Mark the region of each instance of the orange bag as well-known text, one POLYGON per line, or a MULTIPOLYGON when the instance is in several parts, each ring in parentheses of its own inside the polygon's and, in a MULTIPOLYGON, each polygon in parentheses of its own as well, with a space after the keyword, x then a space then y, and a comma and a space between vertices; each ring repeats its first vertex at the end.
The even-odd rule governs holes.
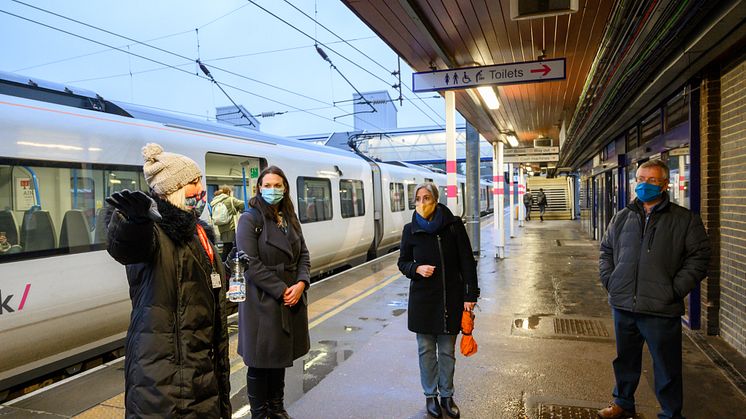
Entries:
POLYGON ((467 357, 476 353, 478 349, 478 346, 472 335, 472 333, 474 326, 474 316, 473 312, 463 311, 462 315, 461 326, 462 336, 460 346, 462 354, 467 357))

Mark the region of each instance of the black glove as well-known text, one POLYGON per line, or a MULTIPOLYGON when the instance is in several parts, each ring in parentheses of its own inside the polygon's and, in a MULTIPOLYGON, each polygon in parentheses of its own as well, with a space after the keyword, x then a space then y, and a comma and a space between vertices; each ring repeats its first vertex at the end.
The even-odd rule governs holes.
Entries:
POLYGON ((236 247, 234 246, 228 255, 224 263, 227 270, 230 271, 233 269, 233 263, 234 259, 238 258, 244 270, 248 269, 249 262, 250 260, 248 255, 243 251, 238 251, 236 247))
POLYGON ((130 221, 134 223, 144 223, 152 220, 156 222, 161 221, 162 217, 158 211, 156 202, 151 197, 140 191, 132 192, 126 189, 120 192, 116 192, 105 199, 107 203, 118 210, 130 221))

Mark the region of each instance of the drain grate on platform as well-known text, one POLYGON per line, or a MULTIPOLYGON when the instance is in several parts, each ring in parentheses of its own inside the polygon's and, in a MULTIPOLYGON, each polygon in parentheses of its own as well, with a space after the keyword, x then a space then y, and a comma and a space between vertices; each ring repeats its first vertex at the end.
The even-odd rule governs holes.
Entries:
MULTIPOLYGON (((558 405, 551 404, 539 404, 539 412, 538 419, 597 419, 597 409, 585 407, 558 405)), ((638 414, 633 418, 638 419, 645 419, 641 414, 638 414)))
POLYGON ((603 323, 598 320, 564 318, 554 318, 554 334, 580 336, 603 337, 609 337, 609 333, 603 323))

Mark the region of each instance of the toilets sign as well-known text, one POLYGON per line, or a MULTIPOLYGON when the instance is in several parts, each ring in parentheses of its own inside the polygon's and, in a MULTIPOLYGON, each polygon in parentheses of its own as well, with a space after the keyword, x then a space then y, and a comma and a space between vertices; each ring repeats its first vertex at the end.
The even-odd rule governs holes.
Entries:
POLYGON ((445 70, 413 73, 413 92, 421 92, 473 88, 484 85, 502 85, 532 83, 556 80, 562 80, 566 78, 566 58, 559 59, 514 63, 486 66, 467 67, 445 70))

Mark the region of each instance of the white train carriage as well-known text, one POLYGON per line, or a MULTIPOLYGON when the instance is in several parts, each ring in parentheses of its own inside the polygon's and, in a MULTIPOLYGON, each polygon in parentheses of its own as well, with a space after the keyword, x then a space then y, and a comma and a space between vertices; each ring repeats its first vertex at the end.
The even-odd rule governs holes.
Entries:
MULTIPOLYGON (((290 140, 232 126, 191 119, 128 104, 107 102, 95 93, 40 81, 0 72, 0 190, 0 265, 3 273, 0 283, 0 392, 20 382, 96 354, 120 346, 127 327, 130 305, 124 269, 105 252, 104 198, 121 189, 148 189, 142 174, 141 146, 149 142, 159 142, 165 150, 189 156, 202 167, 206 189, 211 192, 224 183, 233 186, 237 198, 254 196, 259 170, 273 164, 285 170, 290 184, 290 194, 300 218, 311 257, 312 275, 375 257, 398 248, 402 226, 412 219, 415 185, 428 179, 445 186, 445 175, 417 166, 399 163, 376 163, 347 151, 290 140)), ((462 214, 460 197, 458 214, 462 214)))

